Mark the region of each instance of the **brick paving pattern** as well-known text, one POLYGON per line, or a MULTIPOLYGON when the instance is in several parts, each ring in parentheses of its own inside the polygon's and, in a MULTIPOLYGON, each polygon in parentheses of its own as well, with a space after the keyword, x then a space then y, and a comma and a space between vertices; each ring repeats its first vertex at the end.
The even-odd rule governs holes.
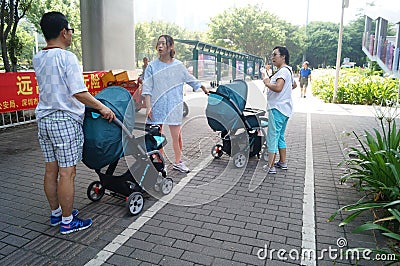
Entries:
MULTIPOLYGON (((258 259, 259 249, 275 250, 284 249, 288 251, 294 249, 301 252, 304 181, 306 158, 306 135, 307 113, 297 112, 289 121, 287 132, 289 170, 283 171, 279 169, 276 175, 267 176, 259 187, 249 193, 249 184, 254 174, 262 174, 257 158, 251 158, 243 171, 235 169, 226 155, 212 161, 190 180, 178 196, 179 200, 172 201, 163 207, 109 257, 104 265, 300 265, 300 260, 280 260, 275 252, 273 258, 258 259), (225 193, 218 197, 218 193, 202 186, 216 180, 216 188, 226 189, 225 193), (206 200, 205 204, 196 204, 196 200, 206 200)), ((58 227, 49 226, 49 208, 43 192, 42 175, 44 166, 36 135, 36 124, 6 130, 0 133, 0 265, 85 265, 133 222, 141 216, 129 216, 123 200, 105 196, 98 202, 91 202, 86 195, 87 186, 93 181, 98 180, 96 173, 80 163, 77 168, 75 206, 80 210, 80 217, 93 217, 93 225, 90 229, 69 235, 58 234, 58 227)), ((337 166, 346 156, 345 147, 358 144, 344 133, 354 130, 359 133, 378 126, 373 117, 311 113, 315 188, 315 214, 317 251, 336 246, 337 238, 345 237, 349 247, 375 247, 378 240, 370 233, 352 235, 351 230, 362 223, 361 218, 346 227, 337 227, 343 217, 339 215, 333 222, 327 222, 328 217, 341 206, 353 202, 361 197, 350 184, 341 184, 339 178, 346 169, 337 166)), ((187 124, 184 129, 185 158, 192 169, 209 155, 212 146, 217 140, 216 133, 210 130, 204 118, 199 117, 187 124)), ((170 165, 168 175, 173 178, 176 186, 186 175, 172 170, 170 165)), ((334 261, 326 257, 318 261, 317 265, 333 265, 334 261)), ((335 265, 356 265, 354 260, 337 260, 335 265)), ((158 200, 147 197, 143 213, 158 200)), ((358 265, 378 265, 361 259, 358 265)), ((168 155, 172 145, 168 144, 165 151, 168 155)), ((366 213, 362 218, 366 220, 372 219, 366 213)))

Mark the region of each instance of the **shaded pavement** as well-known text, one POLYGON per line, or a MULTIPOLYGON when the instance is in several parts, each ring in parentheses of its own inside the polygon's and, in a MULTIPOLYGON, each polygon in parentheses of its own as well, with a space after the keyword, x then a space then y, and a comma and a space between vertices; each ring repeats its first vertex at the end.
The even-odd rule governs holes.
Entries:
MULTIPOLYGON (((175 182, 175 189, 191 187, 190 194, 183 197, 184 201, 146 199, 143 212, 137 216, 129 215, 122 199, 105 196, 98 202, 91 202, 86 195, 88 184, 98 179, 96 173, 81 163, 77 167, 75 205, 80 211, 79 217, 94 219, 91 229, 67 235, 60 235, 58 227, 49 226, 49 208, 44 195, 42 182, 43 168, 42 156, 37 140, 36 124, 4 130, 0 134, 0 265, 299 265, 301 261, 297 254, 306 243, 315 244, 317 254, 321 255, 314 265, 355 265, 355 260, 340 257, 339 252, 355 247, 374 248, 384 240, 370 233, 352 234, 351 229, 372 218, 366 214, 345 227, 337 227, 343 217, 339 215, 333 222, 327 222, 327 218, 340 207, 358 200, 362 196, 349 184, 340 184, 339 179, 346 170, 337 165, 346 158, 346 147, 358 145, 349 133, 353 130, 359 134, 378 126, 371 108, 363 106, 353 106, 325 104, 309 95, 306 99, 299 98, 299 89, 294 92, 295 112, 287 127, 288 157, 289 170, 266 176, 260 168, 263 163, 252 157, 244 170, 239 172, 231 166, 230 158, 224 154, 220 159, 210 160, 210 150, 219 138, 209 127, 204 116, 195 116, 196 112, 192 110, 183 129, 185 158, 193 172, 187 175, 172 170, 170 163, 168 174, 175 182), (231 178, 224 193, 215 198, 211 189, 201 189, 214 180, 220 180, 221 173, 231 178), (305 207, 306 181, 312 180, 314 194, 312 208, 305 207), (262 184, 253 191, 249 192, 249 184, 253 177, 263 178, 262 184), (330 248, 337 249, 336 258, 322 252, 330 248), (314 224, 304 224, 304 216, 313 217, 314 224), (279 249, 286 250, 286 254, 279 254, 279 249)), ((368 261, 361 258, 358 265, 379 265, 378 261, 368 261)), ((261 89, 261 84, 255 80, 254 85, 261 89)), ((118 166, 124 171, 125 161, 118 166)), ((168 144, 166 150, 167 154, 172 145, 168 144)), ((223 179, 219 184, 223 184, 229 179, 223 179)))

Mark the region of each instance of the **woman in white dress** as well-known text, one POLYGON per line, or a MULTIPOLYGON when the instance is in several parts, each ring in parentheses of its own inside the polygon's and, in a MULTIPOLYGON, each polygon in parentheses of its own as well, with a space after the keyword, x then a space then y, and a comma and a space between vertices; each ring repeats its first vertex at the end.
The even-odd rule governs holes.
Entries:
POLYGON ((207 94, 207 90, 195 77, 191 75, 181 61, 174 58, 175 53, 174 46, 174 41, 172 37, 168 35, 161 35, 158 40, 156 47, 159 57, 151 62, 147 67, 144 74, 144 81, 142 95, 145 96, 147 124, 168 125, 170 130, 175 158, 173 165, 173 169, 186 173, 190 172, 189 168, 181 161, 182 153, 182 141, 181 128, 183 112, 183 86, 185 82, 195 90, 201 89, 207 94))

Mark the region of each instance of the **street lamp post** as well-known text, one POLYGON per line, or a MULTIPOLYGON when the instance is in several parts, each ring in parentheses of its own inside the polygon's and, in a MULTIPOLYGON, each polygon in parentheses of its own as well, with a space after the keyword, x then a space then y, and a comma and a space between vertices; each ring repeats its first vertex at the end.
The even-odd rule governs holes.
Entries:
POLYGON ((336 66, 336 73, 334 87, 333 102, 336 102, 337 95, 338 83, 340 68, 341 62, 340 64, 341 58, 342 42, 343 28, 344 8, 347 8, 349 5, 349 0, 342 0, 342 6, 341 19, 339 32, 338 45, 337 53, 336 66))
MULTIPOLYGON (((306 18, 305 31, 306 41, 308 36, 307 34, 307 30, 309 18, 309 0, 307 0, 306 18)), ((306 61, 306 47, 304 50, 303 56, 303 60, 302 60, 303 62, 306 61)))

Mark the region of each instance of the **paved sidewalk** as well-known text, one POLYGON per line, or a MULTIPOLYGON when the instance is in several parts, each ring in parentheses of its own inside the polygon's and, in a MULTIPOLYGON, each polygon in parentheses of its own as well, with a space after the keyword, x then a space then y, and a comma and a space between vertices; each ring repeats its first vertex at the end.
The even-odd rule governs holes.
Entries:
MULTIPOLYGON (((334 253, 338 258, 332 258, 322 252, 331 248, 344 250, 355 247, 374 248, 381 239, 369 233, 355 235, 349 232, 361 223, 361 219, 345 227, 338 227, 341 216, 331 222, 327 222, 327 218, 340 207, 361 198, 350 184, 340 184, 339 178, 346 170, 337 166, 345 157, 344 148, 358 144, 346 132, 355 131, 360 134, 377 126, 372 110, 363 106, 353 106, 325 104, 310 96, 305 99, 299 97, 297 89, 294 96, 296 113, 289 121, 287 132, 289 170, 266 176, 261 169, 263 162, 253 157, 243 171, 233 168, 227 155, 215 160, 210 160, 210 151, 216 140, 216 133, 211 131, 204 116, 193 116, 191 112, 184 127, 184 155, 193 172, 187 175, 178 173, 169 167, 168 175, 174 179, 176 190, 182 189, 177 197, 159 200, 147 198, 142 214, 135 216, 128 215, 124 200, 105 196, 98 202, 91 202, 86 195, 87 186, 98 178, 96 173, 80 163, 77 170, 75 204, 83 218, 93 217, 93 225, 90 229, 68 235, 60 235, 58 228, 49 226, 49 208, 44 195, 42 182, 43 168, 42 157, 36 137, 37 131, 35 125, 10 129, 0 132, 0 265, 102 265, 140 265, 298 265, 302 262, 296 256, 296 251, 301 254, 302 245, 314 242, 319 258, 316 265, 355 265, 356 261, 340 258, 339 252, 334 253), (309 209, 304 203, 305 195, 304 188, 310 177, 314 184, 314 202, 309 209), (254 191, 249 191, 249 183, 255 179, 264 180, 254 191), (303 217, 313 217, 314 225, 304 224, 303 217), (286 254, 277 253, 281 248, 286 254), (348 242, 346 246, 340 246, 344 241, 348 242)), ((371 262, 361 259, 357 265, 379 265, 376 261, 371 262)), ((168 156, 172 144, 168 144, 166 151, 168 156)), ((124 165, 123 161, 119 166, 123 172, 124 165)), ((365 215, 363 219, 372 219, 365 215)))

